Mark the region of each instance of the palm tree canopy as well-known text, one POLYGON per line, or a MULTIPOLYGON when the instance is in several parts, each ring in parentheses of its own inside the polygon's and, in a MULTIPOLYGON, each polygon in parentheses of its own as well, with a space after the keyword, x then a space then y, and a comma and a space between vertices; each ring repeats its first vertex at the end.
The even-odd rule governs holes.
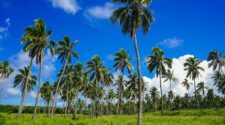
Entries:
POLYGON ((64 36, 63 40, 59 41, 58 45, 59 43, 59 45, 56 49, 56 53, 58 53, 59 54, 58 59, 61 59, 61 62, 65 62, 67 59, 69 63, 72 61, 72 57, 78 58, 79 57, 77 52, 73 50, 74 46, 79 42, 77 41, 72 42, 68 36, 64 36))
POLYGON ((219 53, 215 50, 214 50, 210 52, 208 56, 207 61, 209 61, 208 66, 209 67, 213 67, 213 70, 219 69, 219 70, 223 67, 221 66, 225 66, 225 55, 224 57, 222 52, 219 53))
POLYGON ((45 82, 41 88, 40 91, 41 96, 48 104, 51 100, 52 92, 53 87, 49 82, 45 82))
POLYGON ((36 59, 36 63, 39 63, 41 58, 42 58, 46 47, 49 48, 51 53, 54 54, 54 48, 56 45, 54 41, 48 39, 52 35, 52 31, 46 29, 46 27, 45 22, 41 19, 36 19, 35 21, 35 25, 33 26, 28 27, 25 29, 25 33, 21 41, 21 43, 25 43, 25 45, 23 49, 25 52, 29 51, 29 56, 33 58, 35 57, 36 59))
POLYGON ((169 68, 166 73, 162 76, 165 80, 163 81, 165 82, 169 80, 170 81, 176 82, 177 80, 176 76, 175 78, 174 75, 174 71, 171 71, 169 68))
POLYGON ((156 87, 152 87, 150 90, 150 94, 153 101, 153 102, 157 100, 159 97, 159 92, 156 87))
POLYGON ((153 14, 152 13, 149 9, 148 7, 151 3, 151 0, 113 0, 114 3, 118 3, 123 5, 125 5, 113 11, 112 16, 111 14, 110 20, 114 23, 118 22, 119 26, 123 27, 122 28, 122 32, 125 34, 128 34, 133 38, 136 32, 140 27, 145 35, 149 30, 150 27, 154 20, 153 14))
POLYGON ((182 83, 182 84, 188 91, 190 89, 190 85, 193 83, 190 83, 186 78, 182 83))
POLYGON ((4 79, 9 77, 14 71, 14 69, 10 67, 9 68, 9 63, 6 61, 4 61, 0 63, 0 79, 3 79, 4 81, 4 79))
POLYGON ((129 56, 127 51, 123 49, 120 50, 120 51, 115 54, 115 56, 114 60, 115 64, 112 66, 115 67, 117 72, 119 70, 123 72, 125 68, 126 68, 129 73, 131 72, 132 69, 133 71, 133 66, 130 62, 132 58, 129 56))
POLYGON ((36 84, 37 79, 35 75, 31 75, 30 72, 30 67, 24 67, 23 69, 19 69, 19 74, 16 75, 14 81, 14 87, 19 86, 17 85, 21 84, 21 91, 24 91, 26 86, 26 82, 28 79, 28 82, 26 90, 28 92, 30 92, 36 84))
POLYGON ((219 92, 223 94, 225 94, 225 75, 224 75, 220 72, 219 71, 215 71, 212 77, 214 84, 215 85, 217 86, 219 92))
POLYGON ((151 74, 154 70, 155 68, 156 72, 156 76, 158 77, 161 73, 162 75, 166 74, 166 65, 169 68, 173 67, 172 66, 172 60, 168 58, 164 57, 164 53, 163 50, 162 50, 158 48, 153 48, 152 51, 153 55, 147 57, 147 62, 146 62, 148 65, 148 69, 151 74))
POLYGON ((194 57, 190 57, 185 61, 184 66, 184 70, 188 72, 187 73, 186 77, 189 77, 193 80, 199 77, 200 75, 200 71, 204 71, 204 70, 200 65, 201 63, 202 62, 194 57))

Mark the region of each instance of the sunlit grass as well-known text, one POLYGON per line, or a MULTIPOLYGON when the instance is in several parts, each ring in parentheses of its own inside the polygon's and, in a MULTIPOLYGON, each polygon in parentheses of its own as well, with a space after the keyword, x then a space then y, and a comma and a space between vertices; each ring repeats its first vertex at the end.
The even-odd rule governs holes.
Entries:
MULTIPOLYGON (((78 120, 72 120, 72 116, 71 115, 64 118, 64 116, 62 115, 55 115, 57 116, 51 118, 45 115, 39 114, 35 120, 31 120, 32 115, 28 114, 24 114, 19 119, 15 118, 16 114, 7 114, 3 113, 1 114, 0 115, 0 125, 135 125, 136 123, 136 115, 118 115, 102 116, 97 118, 93 117, 91 118, 88 116, 79 115, 77 119, 78 120)), ((194 110, 170 111, 166 111, 164 116, 160 116, 160 112, 149 113, 145 113, 143 116, 143 125, 225 125, 225 109, 215 110, 217 109, 208 109, 206 110, 194 110)))

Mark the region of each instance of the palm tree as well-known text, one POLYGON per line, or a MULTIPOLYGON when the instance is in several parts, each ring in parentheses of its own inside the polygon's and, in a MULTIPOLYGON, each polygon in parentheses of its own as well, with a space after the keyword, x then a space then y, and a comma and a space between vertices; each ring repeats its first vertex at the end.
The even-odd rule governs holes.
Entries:
POLYGON ((76 58, 78 58, 78 56, 77 52, 73 50, 74 46, 76 45, 78 41, 73 41, 75 42, 70 41, 70 38, 68 36, 64 36, 63 40, 59 41, 59 45, 56 49, 56 53, 58 53, 59 54, 58 59, 61 59, 61 62, 64 63, 63 66, 62 74, 60 75, 57 83, 56 92, 53 98, 52 112, 51 110, 51 112, 53 116, 54 106, 55 106, 57 101, 56 99, 59 87, 59 85, 64 74, 66 65, 68 64, 66 63, 71 63, 73 57, 76 58))
MULTIPOLYGON (((117 68, 116 69, 117 72, 118 70, 122 73, 121 78, 122 83, 123 85, 124 77, 124 72, 126 68, 129 73, 130 73, 133 68, 133 65, 129 62, 131 61, 131 57, 127 54, 129 53, 125 51, 127 50, 121 49, 120 51, 115 54, 114 63, 115 61, 115 63, 113 67, 117 68)), ((119 110, 119 114, 122 114, 121 103, 123 94, 122 96, 122 92, 118 92, 120 93, 119 96, 119 106, 118 104, 119 108, 118 106, 119 110)))
POLYGON ((200 61, 194 57, 189 57, 184 64, 184 70, 188 72, 187 73, 186 78, 188 78, 188 77, 194 81, 195 96, 197 103, 199 109, 199 104, 198 100, 196 96, 197 95, 196 82, 195 80, 200 76, 200 71, 204 71, 204 69, 200 66, 201 62, 202 61, 200 61))
POLYGON ((166 73, 167 74, 165 74, 161 77, 166 79, 163 81, 165 82, 169 80, 170 87, 170 91, 172 91, 171 86, 172 82, 176 82, 177 80, 176 76, 175 78, 174 75, 174 71, 171 71, 169 68, 166 73))
POLYGON ((48 48, 52 54, 54 53, 54 49, 53 48, 55 45, 54 41, 48 39, 51 36, 52 32, 48 30, 46 30, 46 26, 44 21, 41 19, 36 19, 35 21, 35 25, 30 27, 26 28, 24 37, 23 38, 21 41, 22 43, 26 42, 24 49, 25 52, 29 51, 29 56, 31 57, 30 68, 32 64, 32 59, 35 58, 36 62, 36 63, 40 65, 39 80, 38 88, 37 90, 37 94, 35 102, 35 106, 34 113, 32 117, 32 119, 34 119, 36 115, 38 103, 39 98, 39 94, 40 88, 42 84, 42 65, 45 49, 48 48))
POLYGON ((208 56, 207 61, 209 61, 208 67, 210 67, 208 68, 212 67, 214 71, 217 70, 221 72, 222 74, 223 72, 223 71, 222 67, 225 66, 225 58, 224 60, 225 57, 224 57, 222 52, 219 53, 215 50, 214 50, 210 52, 208 56))
POLYGON ((49 83, 51 82, 45 82, 41 88, 40 89, 40 94, 41 96, 45 101, 47 105, 48 109, 48 116, 50 112, 50 102, 52 98, 52 92, 53 86, 49 83))
POLYGON ((14 87, 19 86, 17 85, 21 84, 21 88, 22 94, 21 102, 18 112, 17 117, 19 117, 23 110, 24 101, 25 101, 26 94, 30 92, 36 84, 36 81, 37 79, 35 75, 31 75, 30 72, 30 67, 24 67, 23 69, 19 69, 19 75, 18 73, 15 77, 14 83, 14 87), (28 81, 28 84, 26 84, 26 81, 28 81))
POLYGON ((151 74, 155 69, 156 71, 156 76, 159 77, 160 85, 161 102, 161 113, 163 116, 163 100, 162 96, 163 98, 162 88, 162 84, 161 82, 162 76, 166 74, 166 65, 169 68, 173 67, 172 66, 172 60, 168 58, 164 57, 164 53, 163 50, 162 50, 158 48, 153 48, 152 51, 153 55, 151 56, 149 56, 147 57, 148 69, 151 74))
POLYGON ((190 83, 186 78, 182 83, 182 84, 186 89, 188 93, 189 96, 190 85, 193 83, 190 83))
MULTIPOLYGON (((10 76, 14 71, 14 69, 10 67, 9 68, 9 63, 6 61, 4 61, 0 63, 0 79, 4 80, 10 76)), ((0 101, 1 103, 1 99, 3 95, 3 83, 2 86, 0 94, 0 101)))
POLYGON ((156 111, 157 108, 157 101, 159 98, 159 93, 156 87, 152 87, 150 91, 151 98, 152 100, 153 106, 156 111))
POLYGON ((206 87, 204 82, 199 82, 197 85, 197 90, 198 92, 202 91, 202 94, 204 97, 205 93, 205 89, 208 87, 206 87))
POLYGON ((103 65, 99 56, 94 56, 91 61, 88 61, 87 64, 86 69, 86 73, 90 75, 90 80, 91 80, 93 84, 94 82, 94 88, 93 86, 95 94, 94 98, 95 104, 95 111, 96 117, 98 116, 97 107, 97 100, 98 100, 100 96, 97 95, 99 94, 97 90, 98 88, 99 90, 99 86, 103 86, 107 85, 105 86, 111 85, 108 83, 112 83, 112 76, 109 72, 107 68, 103 65))
POLYGON ((222 93, 222 95, 223 93, 225 97, 225 75, 224 75, 219 71, 215 71, 212 77, 214 84, 215 85, 217 86, 218 90, 218 92, 222 93))
POLYGON ((117 80, 115 81, 115 85, 118 86, 118 106, 117 113, 122 114, 121 104, 123 100, 122 98, 124 94, 123 95, 124 91, 124 84, 123 75, 119 75, 117 80))
POLYGON ((110 20, 114 23, 118 22, 121 27, 122 25, 122 32, 125 34, 131 35, 130 36, 134 42, 135 49, 137 61, 138 76, 139 82, 138 80, 139 88, 139 107, 137 124, 140 125, 141 125, 142 117, 142 90, 141 92, 142 89, 141 76, 142 78, 141 71, 140 56, 137 44, 137 40, 136 33, 140 27, 143 31, 145 35, 149 30, 150 27, 153 22, 154 19, 153 18, 152 12, 148 9, 148 5, 152 4, 151 3, 151 0, 113 0, 114 3, 117 3, 125 5, 113 11, 112 16, 111 14, 110 20))

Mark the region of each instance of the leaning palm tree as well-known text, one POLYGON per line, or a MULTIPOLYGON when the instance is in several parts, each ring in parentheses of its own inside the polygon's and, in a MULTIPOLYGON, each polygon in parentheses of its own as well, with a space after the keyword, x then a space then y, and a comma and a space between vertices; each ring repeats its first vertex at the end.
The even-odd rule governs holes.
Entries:
POLYGON ((50 40, 49 39, 52 33, 51 31, 46 29, 46 27, 45 23, 42 19, 39 19, 35 20, 35 25, 30 27, 25 30, 25 34, 22 40, 22 43, 26 42, 24 49, 25 52, 29 51, 29 55, 31 58, 30 67, 32 63, 32 59, 35 58, 36 62, 36 63, 40 65, 39 80, 38 88, 37 91, 37 95, 35 101, 35 105, 34 112, 32 118, 33 119, 35 118, 37 111, 38 102, 39 98, 39 93, 42 83, 42 67, 43 59, 46 48, 50 48, 49 49, 52 54, 54 53, 54 49, 53 48, 55 45, 54 41, 50 40))
POLYGON ((164 82, 169 81, 170 87, 170 91, 172 91, 171 86, 172 82, 176 82, 177 80, 177 79, 174 75, 174 71, 171 71, 169 68, 166 73, 167 74, 165 74, 161 77, 165 79, 164 82))
POLYGON ((19 75, 18 73, 15 77, 14 83, 14 87, 19 86, 17 85, 21 84, 21 89, 22 93, 21 104, 20 104, 18 112, 17 117, 19 117, 23 110, 23 107, 26 95, 31 91, 36 84, 36 81, 37 79, 35 75, 31 75, 30 72, 30 67, 24 67, 23 69, 19 69, 19 75), (28 80, 28 84, 26 83, 28 80))
POLYGON ((53 98, 53 103, 51 112, 53 116, 54 106, 55 106, 57 101, 56 99, 59 87, 59 85, 64 74, 65 70, 65 68, 67 64, 72 62, 73 57, 76 58, 78 58, 78 55, 76 51, 74 51, 74 47, 77 43, 79 41, 71 41, 69 37, 68 36, 64 36, 63 40, 59 41, 59 45, 56 49, 56 53, 58 53, 59 54, 58 59, 61 59, 61 62, 65 64, 63 64, 63 69, 61 75, 60 75, 57 83, 56 92, 53 98))
POLYGON ((208 56, 207 61, 209 61, 208 67, 210 68, 211 66, 215 72, 215 70, 222 72, 220 73, 224 73, 223 72, 222 66, 223 68, 225 65, 225 58, 222 52, 219 53, 215 50, 214 50, 210 52, 208 56))
POLYGON ((110 18, 110 20, 114 23, 118 22, 119 24, 122 28, 122 32, 125 34, 131 35, 130 36, 134 42, 135 49, 137 60, 138 77, 139 81, 138 80, 139 88, 139 104, 138 119, 137 124, 140 125, 141 125, 142 117, 142 93, 141 89, 142 89, 141 79, 142 75, 141 74, 141 70, 140 55, 139 53, 137 39, 136 34, 139 28, 141 28, 145 34, 148 32, 150 27, 153 22, 154 18, 151 11, 150 11, 148 7, 151 3, 151 0, 113 0, 114 3, 122 4, 125 6, 119 6, 121 7, 115 10, 114 10, 110 18))
POLYGON ((200 65, 201 63, 202 62, 194 57, 189 57, 184 64, 184 70, 188 72, 187 73, 186 78, 188 78, 188 77, 193 80, 194 84, 195 94, 195 98, 197 102, 198 107, 199 109, 199 102, 196 95, 197 95, 196 82, 196 77, 197 79, 200 75, 200 71, 204 71, 204 70, 200 65))
MULTIPOLYGON (((116 68, 116 71, 120 70, 119 71, 122 73, 121 78, 122 84, 125 84, 123 83, 124 79, 124 73, 126 68, 129 74, 133 68, 133 66, 130 62, 132 58, 129 56, 127 51, 123 49, 120 50, 120 51, 115 54, 114 62, 115 62, 114 66, 112 66, 116 68)), ((120 93, 119 96, 119 103, 118 108, 119 114, 122 114, 121 103, 123 94, 122 96, 122 92, 118 92, 120 93)))
POLYGON ((155 69, 156 71, 156 76, 159 77, 160 85, 161 102, 161 115, 163 115, 163 101, 162 84, 162 80, 161 82, 162 76, 166 74, 166 65, 169 68, 173 67, 172 66, 172 60, 168 58, 164 57, 164 53, 163 50, 162 50, 158 48, 153 48, 152 51, 153 55, 147 57, 148 69, 151 74, 155 69))
MULTIPOLYGON (((0 63, 0 80, 4 80, 10 76, 14 71, 14 69, 10 67, 8 62, 6 61, 4 61, 0 63)), ((0 101, 1 103, 1 99, 3 94, 3 83, 2 85, 0 95, 0 101)))

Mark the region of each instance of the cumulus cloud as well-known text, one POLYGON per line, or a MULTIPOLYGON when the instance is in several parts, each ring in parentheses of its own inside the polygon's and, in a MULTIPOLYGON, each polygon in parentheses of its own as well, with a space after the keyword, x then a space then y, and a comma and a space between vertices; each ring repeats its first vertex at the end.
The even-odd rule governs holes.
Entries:
POLYGON ((159 43, 159 45, 166 46, 164 47, 171 48, 175 48, 181 46, 183 44, 183 40, 175 37, 173 38, 166 39, 159 43))
MULTIPOLYGON (((176 83, 172 83, 172 88, 173 92, 177 95, 183 96, 188 91, 181 84, 186 77, 186 71, 182 70, 184 69, 183 65, 186 59, 190 57, 193 57, 193 55, 191 55, 187 54, 187 55, 182 56, 178 58, 173 58, 172 61, 173 61, 172 66, 172 70, 174 70, 174 75, 177 79, 178 80, 176 83)), ((204 59, 200 65, 200 66, 204 68, 205 71, 203 72, 201 72, 201 76, 197 79, 196 78, 196 83, 203 82, 201 81, 205 82, 206 86, 207 86, 210 88, 214 89, 214 91, 217 95, 218 94, 216 90, 218 89, 214 86, 212 81, 211 78, 213 72, 211 68, 208 68, 208 62, 205 60, 204 59)), ((148 92, 150 88, 155 86, 159 91, 159 79, 155 76, 152 78, 146 77, 148 76, 143 76, 144 81, 146 82, 148 87, 148 92)), ((168 82, 164 82, 162 83, 163 91, 164 94, 167 94, 170 88, 169 87, 169 80, 168 82)), ((190 93, 193 94, 194 90, 193 84, 190 89, 190 93)), ((189 81, 193 82, 190 80, 189 80, 189 81)))
POLYGON ((72 14, 76 14, 79 9, 81 9, 77 2, 75 1, 77 0, 50 0, 52 4, 52 5, 54 8, 58 8, 62 9, 67 13, 72 14))
MULTIPOLYGON (((4 81, 5 85, 5 87, 6 93, 4 97, 7 97, 14 98, 20 95, 21 95, 20 86, 19 86, 15 88, 13 86, 15 76, 18 74, 18 69, 20 69, 24 67, 29 65, 30 61, 30 59, 28 56, 28 54, 22 51, 21 51, 16 54, 11 56, 9 59, 10 65, 14 70, 13 74, 7 79, 4 81)), ((56 68, 55 64, 56 58, 55 56, 52 57, 50 53, 51 52, 47 52, 44 56, 43 67, 43 82, 47 80, 52 80, 54 77, 56 68)), ((32 74, 38 76, 39 70, 39 65, 37 65, 34 63, 33 62, 32 74)), ((36 90, 35 88, 33 92, 32 90, 29 94, 29 98, 30 96, 32 99, 36 97, 36 93, 35 90, 36 90)), ((34 101, 33 99, 32 101, 34 101)), ((37 82, 38 84, 38 81, 37 82)))
POLYGON ((90 16, 96 19, 108 19, 110 16, 112 12, 115 8, 115 7, 112 3, 108 2, 107 2, 102 6, 96 6, 88 9, 85 14, 87 13, 86 18, 88 14, 88 18, 90 16))

